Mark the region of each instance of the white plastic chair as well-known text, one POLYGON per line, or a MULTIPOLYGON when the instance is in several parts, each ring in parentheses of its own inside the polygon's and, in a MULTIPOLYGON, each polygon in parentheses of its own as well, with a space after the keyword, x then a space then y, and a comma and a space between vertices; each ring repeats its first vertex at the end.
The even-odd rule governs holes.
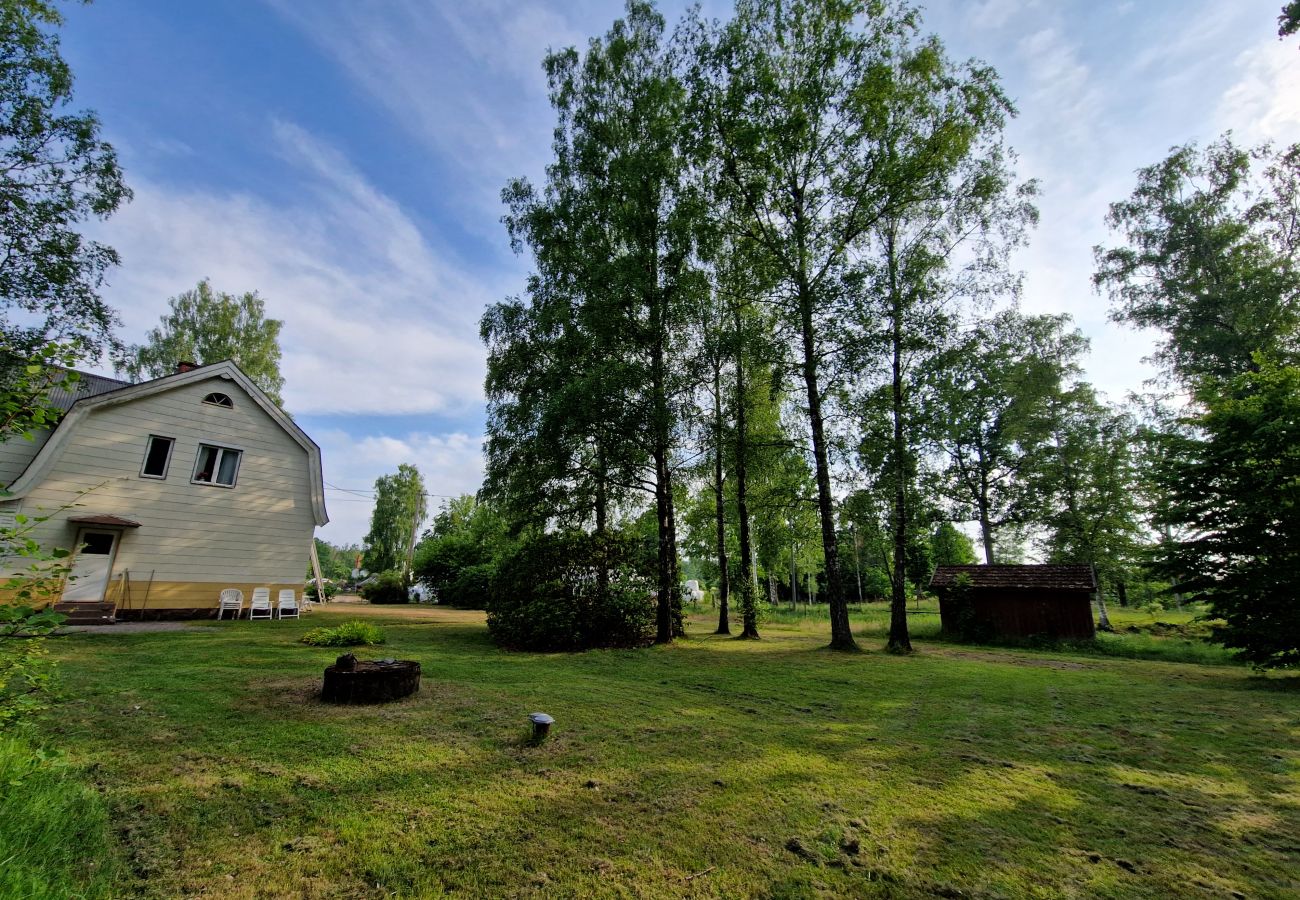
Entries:
POLYGON ((244 598, 243 592, 238 589, 223 589, 220 593, 218 619, 223 618, 224 612, 231 611, 233 619, 238 619, 242 614, 244 598))
POLYGON ((300 608, 297 602, 295 590, 290 589, 281 589, 278 595, 277 610, 278 616, 282 619, 286 617, 299 618, 300 608))
POLYGON ((270 589, 266 587, 259 587, 254 589, 249 608, 249 620, 261 618, 270 619, 274 617, 270 598, 270 589))

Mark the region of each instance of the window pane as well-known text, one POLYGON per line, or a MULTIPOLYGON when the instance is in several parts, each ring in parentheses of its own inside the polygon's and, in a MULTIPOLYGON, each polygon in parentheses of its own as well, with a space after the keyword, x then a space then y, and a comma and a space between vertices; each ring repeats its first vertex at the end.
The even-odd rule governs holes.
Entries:
POLYGON ((170 450, 173 442, 170 438, 150 437, 147 452, 142 474, 155 477, 163 477, 166 473, 170 450))
POLYGON ((211 482, 217 461, 218 449, 213 447, 200 446, 199 460, 195 477, 195 481, 211 482))
POLYGON ((216 480, 219 484, 228 485, 233 485, 240 457, 240 451, 226 449, 222 451, 218 472, 216 480))
POLYGON ((107 555, 111 553, 114 540, 114 535, 110 533, 92 532, 82 533, 83 545, 80 552, 84 554, 95 555, 107 555))

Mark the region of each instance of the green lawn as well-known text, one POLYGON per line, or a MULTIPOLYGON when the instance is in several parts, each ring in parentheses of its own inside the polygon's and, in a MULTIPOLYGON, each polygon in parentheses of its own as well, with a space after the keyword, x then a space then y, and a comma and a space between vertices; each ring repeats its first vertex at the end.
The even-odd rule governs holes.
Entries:
MULTIPOLYGON (((825 652, 826 624, 778 613, 758 644, 713 637, 702 613, 689 638, 669 648, 567 655, 509 654, 492 647, 478 613, 338 606, 313 612, 300 623, 222 623, 185 633, 75 635, 52 640, 69 698, 43 724, 43 732, 107 798, 112 836, 101 852, 118 858, 121 876, 111 895, 330 898, 399 896, 1034 897, 1285 897, 1300 892, 1300 680, 1253 677, 1247 668, 1040 651, 966 647, 922 640, 911 658, 883 654, 878 612, 862 613, 864 654, 847 656, 825 652), (321 670, 337 653, 295 643, 306 628, 359 615, 386 625, 390 643, 361 654, 418 659, 425 673, 419 697, 382 708, 333 708, 315 700, 321 670), (538 748, 526 744, 526 714, 536 709, 556 717, 553 738, 538 748)), ((917 634, 933 632, 924 611, 915 615, 917 634)))

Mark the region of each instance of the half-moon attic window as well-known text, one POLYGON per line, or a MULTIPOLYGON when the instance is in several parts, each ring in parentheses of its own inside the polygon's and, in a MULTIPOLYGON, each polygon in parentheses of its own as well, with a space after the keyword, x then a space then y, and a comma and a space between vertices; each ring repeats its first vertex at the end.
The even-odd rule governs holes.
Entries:
POLYGON ((233 401, 229 396, 223 393, 213 392, 205 396, 201 402, 227 408, 233 408, 233 401))

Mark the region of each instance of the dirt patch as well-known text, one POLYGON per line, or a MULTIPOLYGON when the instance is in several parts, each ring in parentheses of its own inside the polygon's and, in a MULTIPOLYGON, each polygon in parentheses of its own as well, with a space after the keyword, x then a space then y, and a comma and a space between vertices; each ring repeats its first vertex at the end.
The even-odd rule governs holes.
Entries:
POLYGON ((76 633, 117 634, 163 632, 192 632, 208 630, 214 626, 197 625, 181 622, 155 621, 157 622, 121 622, 111 625, 82 625, 64 626, 58 630, 57 634, 76 633))

